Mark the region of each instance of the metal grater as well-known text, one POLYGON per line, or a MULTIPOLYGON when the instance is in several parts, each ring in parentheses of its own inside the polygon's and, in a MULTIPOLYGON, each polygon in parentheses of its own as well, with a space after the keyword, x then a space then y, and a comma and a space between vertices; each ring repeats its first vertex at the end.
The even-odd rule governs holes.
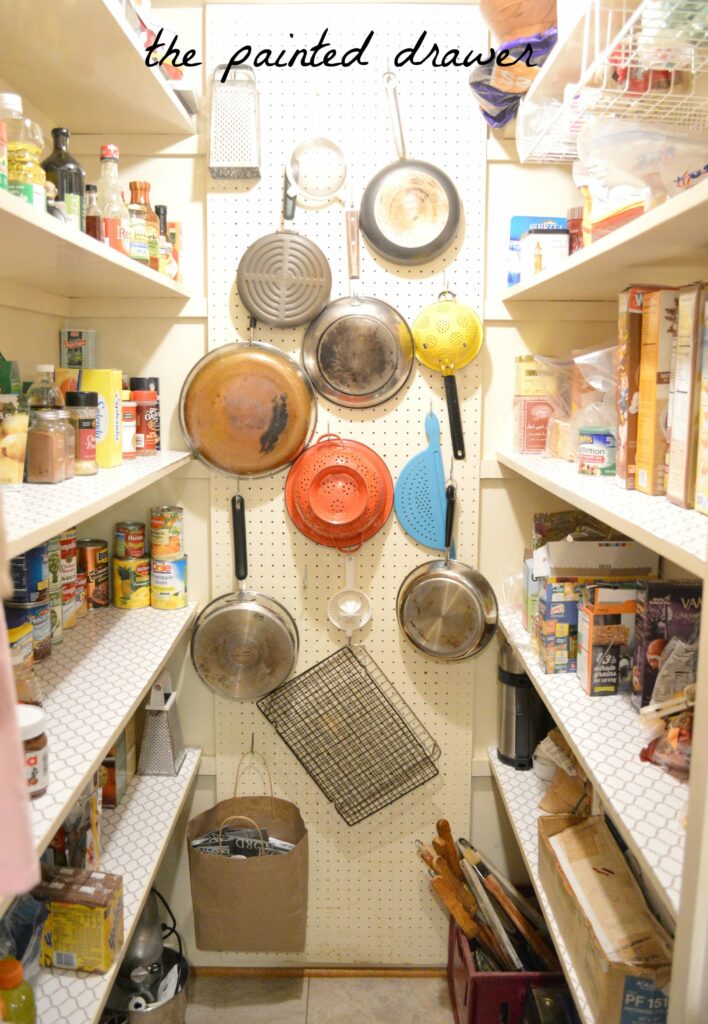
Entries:
POLYGON ((231 70, 222 84, 221 78, 228 65, 220 65, 215 68, 212 84, 210 129, 209 167, 212 178, 250 179, 260 178, 260 140, 259 101, 253 69, 248 66, 240 66, 231 70))

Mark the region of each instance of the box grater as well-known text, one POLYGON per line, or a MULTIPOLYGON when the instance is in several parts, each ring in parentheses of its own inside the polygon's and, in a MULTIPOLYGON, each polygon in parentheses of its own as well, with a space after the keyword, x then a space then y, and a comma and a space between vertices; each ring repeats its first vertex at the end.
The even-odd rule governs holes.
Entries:
POLYGON ((220 81, 227 65, 218 65, 214 71, 211 98, 209 167, 212 178, 249 179, 260 179, 260 138, 259 101, 254 72, 249 66, 242 66, 231 69, 224 82, 220 81))
POLYGON ((185 756, 185 750, 177 706, 177 694, 173 692, 171 678, 169 672, 163 672, 152 687, 150 698, 145 709, 145 722, 137 774, 174 776, 178 774, 185 756))

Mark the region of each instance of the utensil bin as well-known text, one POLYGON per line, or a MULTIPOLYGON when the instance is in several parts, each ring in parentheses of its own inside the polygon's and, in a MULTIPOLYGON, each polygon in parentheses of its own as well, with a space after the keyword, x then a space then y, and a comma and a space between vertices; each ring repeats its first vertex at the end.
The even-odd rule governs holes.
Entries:
POLYGON ((498 1024, 503 1021, 507 1024, 523 1024, 524 1004, 528 985, 548 987, 565 986, 563 973, 541 972, 481 972, 476 969, 469 941, 452 920, 449 931, 447 974, 449 990, 456 1024, 498 1024))

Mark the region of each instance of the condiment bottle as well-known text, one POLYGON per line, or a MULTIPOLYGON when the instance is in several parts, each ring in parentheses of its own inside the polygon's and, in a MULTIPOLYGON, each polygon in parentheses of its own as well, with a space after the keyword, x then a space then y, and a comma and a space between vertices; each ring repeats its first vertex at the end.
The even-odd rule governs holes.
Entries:
POLYGON ((131 391, 131 399, 136 402, 137 410, 136 434, 135 436, 137 456, 157 455, 157 419, 159 407, 157 394, 153 391, 131 391))
POLYGON ((165 275, 169 275, 172 256, 172 245, 168 238, 167 219, 167 206, 159 204, 155 206, 155 213, 157 214, 159 223, 159 238, 158 242, 159 250, 159 272, 165 275))
POLYGON ((61 409, 33 409, 31 413, 27 444, 26 467, 26 478, 28 483, 57 483, 65 480, 65 460, 66 432, 61 409))
POLYGON ((136 458, 136 429, 137 407, 136 402, 131 399, 131 390, 122 390, 122 454, 123 460, 136 458))
POLYGON ((148 246, 146 213, 144 205, 136 200, 133 187, 135 183, 131 183, 131 200, 128 205, 129 223, 130 253, 131 258, 147 266, 150 262, 148 246))
POLYGON ((55 368, 53 364, 36 364, 36 379, 30 387, 28 393, 28 400, 30 408, 51 409, 63 408, 65 403, 61 389, 57 386, 55 378, 55 368))
POLYGON ((85 173, 81 165, 73 158, 68 149, 70 133, 67 128, 58 127, 51 130, 54 145, 54 149, 42 163, 47 179, 53 182, 58 191, 58 202, 62 203, 69 223, 81 231, 85 230, 85 173))
POLYGON ((26 780, 30 797, 34 799, 45 794, 49 784, 49 755, 45 712, 37 706, 26 704, 16 704, 16 713, 19 730, 24 750, 26 780))
POLYGON ((66 396, 67 410, 71 418, 76 435, 75 452, 75 472, 76 476, 93 475, 98 472, 98 465, 96 459, 96 425, 98 409, 98 394, 94 392, 69 391, 66 396))
POLYGON ((66 408, 61 410, 55 410, 62 420, 65 433, 65 445, 64 480, 74 479, 75 474, 76 446, 76 431, 72 422, 70 414, 66 408))
POLYGON ((97 204, 97 186, 92 184, 86 184, 86 199, 85 230, 88 235, 101 242, 105 241, 103 219, 97 204))
POLYGON ((36 1006, 33 991, 29 983, 25 980, 21 963, 15 959, 9 958, 0 961, 0 1005, 1 1019, 12 1024, 36 1024, 37 1020, 36 1006))
POLYGON ((144 214, 149 267, 154 270, 159 270, 159 236, 160 228, 158 216, 152 209, 149 196, 150 190, 150 183, 143 181, 133 181, 129 183, 131 195, 129 210, 135 207, 140 207, 144 214))
POLYGON ((102 145, 100 153, 101 171, 98 188, 97 202, 104 224, 104 241, 112 248, 128 256, 130 255, 129 217, 123 198, 118 173, 119 148, 112 144, 102 145))
POLYGON ((22 116, 22 99, 17 94, 4 93, 0 95, 0 118, 5 123, 7 132, 8 190, 31 205, 46 210, 46 196, 45 189, 46 175, 39 162, 39 158, 44 144, 41 129, 35 122, 22 116))

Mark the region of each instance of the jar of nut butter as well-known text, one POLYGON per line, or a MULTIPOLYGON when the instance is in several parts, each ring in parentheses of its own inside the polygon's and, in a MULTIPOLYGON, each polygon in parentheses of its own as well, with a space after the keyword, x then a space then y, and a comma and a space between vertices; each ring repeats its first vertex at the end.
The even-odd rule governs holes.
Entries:
POLYGON ((49 782, 49 755, 45 713, 41 708, 26 704, 16 704, 16 711, 21 739, 23 743, 27 787, 31 798, 42 796, 47 790, 49 782))

